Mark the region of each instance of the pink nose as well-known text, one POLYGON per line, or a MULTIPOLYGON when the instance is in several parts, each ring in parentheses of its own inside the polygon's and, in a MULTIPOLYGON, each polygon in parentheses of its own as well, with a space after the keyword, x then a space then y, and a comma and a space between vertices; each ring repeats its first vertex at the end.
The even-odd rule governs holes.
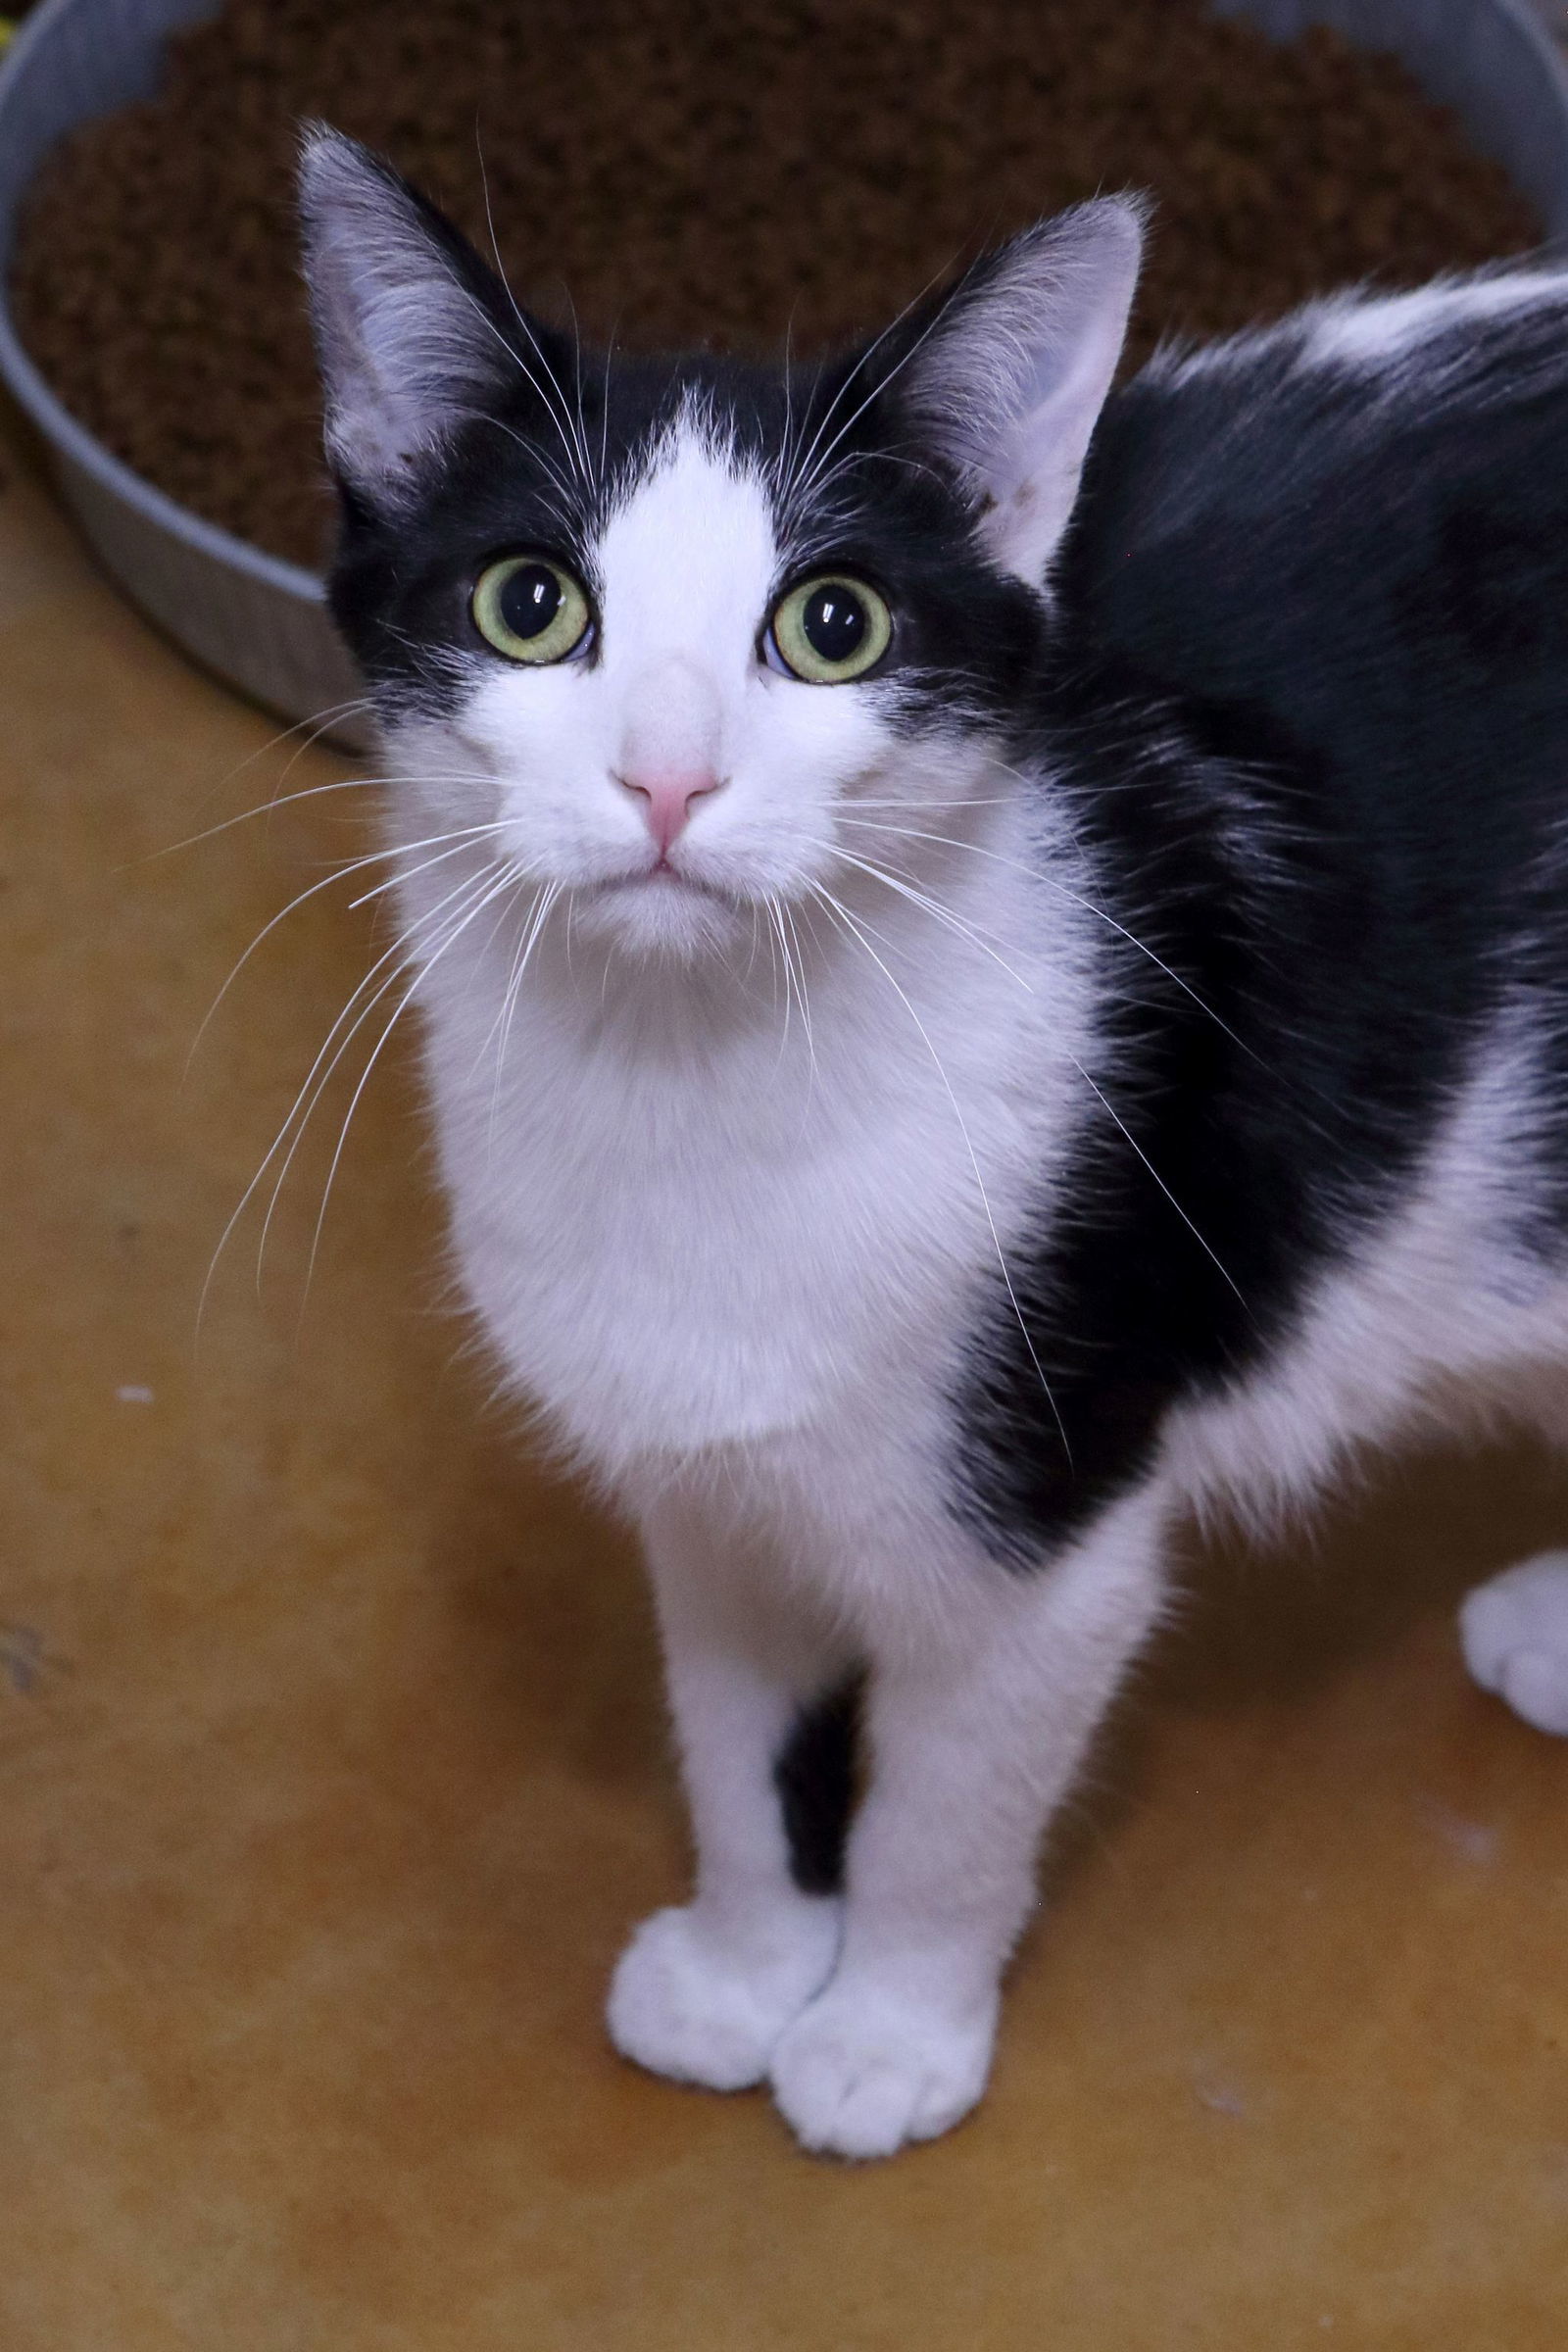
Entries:
POLYGON ((695 801, 718 789, 721 779, 707 770, 644 771, 621 775, 618 779, 628 791, 644 799, 644 818, 662 858, 687 824, 695 801))

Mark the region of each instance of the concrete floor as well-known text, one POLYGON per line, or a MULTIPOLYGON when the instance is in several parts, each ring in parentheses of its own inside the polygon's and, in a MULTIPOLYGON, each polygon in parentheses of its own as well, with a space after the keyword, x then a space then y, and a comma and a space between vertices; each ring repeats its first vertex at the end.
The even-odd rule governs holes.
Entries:
POLYGON ((344 768, 269 746, 270 723, 187 667, 100 582, 25 468, 6 460, 0 513, 3 1468, 0 1472, 0 2342, 7 2352, 1037 2352, 1318 2346, 1556 2352, 1568 2327, 1568 1756, 1465 1683, 1451 1631, 1451 1597, 1468 1581, 1568 1531, 1568 1482, 1523 1451, 1394 1465, 1306 1544, 1266 1558, 1194 1554, 1192 1611, 1125 1709, 1052 1868, 1050 1916, 1018 1961, 993 2094, 950 2140, 863 2172, 803 2159, 762 2098, 690 2094, 636 2075, 608 2050, 598 2016, 607 1970, 630 1923, 682 1886, 684 1843, 664 1752, 650 1621, 625 1541, 532 1461, 440 1307, 439 1228, 407 1055, 391 1048, 360 1109, 306 1297, 312 1232, 343 1096, 283 1188, 258 1291, 256 1204, 221 1254, 199 1330, 197 1304, 220 1237, 368 956, 372 930, 339 887, 313 897, 256 953, 191 1050, 229 968, 274 911, 364 839, 356 793, 321 796, 166 856, 187 834, 344 768))

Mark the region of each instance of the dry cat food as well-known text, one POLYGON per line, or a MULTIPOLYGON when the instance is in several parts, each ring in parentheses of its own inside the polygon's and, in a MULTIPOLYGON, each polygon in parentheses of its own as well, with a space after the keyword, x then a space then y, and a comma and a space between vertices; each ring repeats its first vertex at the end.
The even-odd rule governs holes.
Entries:
POLYGON ((1541 228, 1499 169, 1471 150, 1452 117, 1424 100, 1401 67, 1318 30, 1284 48, 1191 0, 236 0, 217 20, 174 40, 162 93, 76 132, 47 164, 23 222, 12 285, 19 331, 66 403, 115 453, 187 506, 274 553, 318 564, 330 515, 318 455, 317 401, 293 238, 290 172, 297 120, 318 114, 387 153, 485 245, 485 177, 503 261, 517 293, 560 317, 567 287, 585 336, 638 344, 829 345, 881 320, 975 246, 1096 190, 1140 185, 1158 199, 1135 349, 1168 329, 1203 335, 1279 312, 1307 293, 1370 275, 1396 285, 1528 248, 1541 228))

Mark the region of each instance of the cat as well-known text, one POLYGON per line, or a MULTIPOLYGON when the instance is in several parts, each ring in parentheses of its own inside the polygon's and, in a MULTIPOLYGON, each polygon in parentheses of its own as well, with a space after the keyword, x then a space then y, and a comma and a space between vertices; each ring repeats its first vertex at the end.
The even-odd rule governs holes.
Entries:
MULTIPOLYGON (((804 366, 596 355, 519 310, 486 262, 388 165, 316 125, 301 169, 307 274, 343 522, 329 600, 379 713, 400 911, 462 1283, 512 1390, 643 1535, 697 1851, 693 1898, 643 1923, 614 1969, 607 2016, 618 2050, 661 2075, 727 2090, 764 2082, 805 2148, 865 2159, 947 2131, 986 2085, 1004 1965, 1034 1906, 1036 1850, 1131 1662, 1169 1608, 1172 1523, 1222 1508, 1260 1522, 1319 1492, 1353 1449, 1484 1395, 1540 1406, 1568 1344, 1568 275, 1527 264, 1407 294, 1348 294, 1208 349, 1169 350, 1113 389, 1146 224, 1140 200, 1100 198, 1013 238, 843 360, 804 366)), ((1544 1727, 1568 1732, 1568 1564, 1549 1556, 1482 1591, 1464 1621, 1473 1667, 1544 1727)))

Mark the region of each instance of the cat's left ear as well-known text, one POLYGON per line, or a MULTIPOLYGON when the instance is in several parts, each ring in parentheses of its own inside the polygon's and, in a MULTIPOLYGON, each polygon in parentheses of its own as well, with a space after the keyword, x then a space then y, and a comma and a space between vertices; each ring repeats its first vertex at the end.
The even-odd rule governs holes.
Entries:
POLYGON ((1015 238, 965 273, 899 366, 895 397, 919 439, 954 471, 976 505, 979 533, 996 563, 1039 587, 1070 516, 1093 431, 1117 366, 1139 271, 1146 207, 1137 197, 1123 196, 1085 203, 1015 238))

